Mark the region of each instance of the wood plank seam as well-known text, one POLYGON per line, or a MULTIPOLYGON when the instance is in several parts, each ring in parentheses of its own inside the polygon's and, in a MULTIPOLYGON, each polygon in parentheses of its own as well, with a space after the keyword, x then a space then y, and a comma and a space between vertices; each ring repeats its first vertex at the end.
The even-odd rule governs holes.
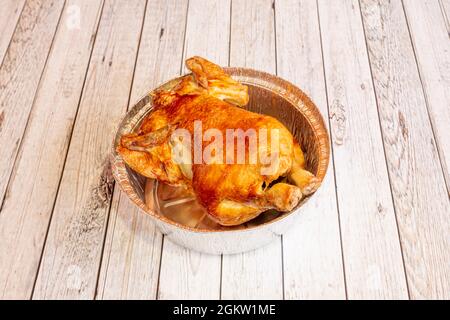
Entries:
MULTIPOLYGON (((373 95, 374 95, 377 108, 377 113, 380 130, 381 140, 382 140, 383 152, 386 168, 390 168, 389 167, 387 160, 386 150, 384 138, 383 127, 381 123, 379 111, 379 103, 377 95, 375 90, 375 85, 373 77, 372 65, 370 57, 368 53, 369 49, 367 42, 367 35, 365 27, 363 22, 363 18, 361 8, 361 0, 358 0, 358 3, 362 28, 364 33, 364 39, 366 48, 366 52, 372 83, 373 95)), ((387 170, 387 174, 389 179, 389 188, 391 196, 391 199, 394 211, 395 220, 399 243, 401 250, 401 254, 403 267, 405 278, 406 286, 408 295, 408 299, 411 299, 410 291, 407 277, 404 254, 399 227, 397 210, 394 199, 391 182, 393 178, 391 176, 390 170, 387 170)))
MULTIPOLYGON (((228 49, 228 65, 230 68, 231 58, 231 45, 232 25, 232 16, 233 0, 230 0, 230 2, 229 19, 230 19, 229 26, 228 49)), ((223 280, 223 254, 221 254, 220 259, 220 270, 219 291, 219 300, 222 300, 223 280)))
MULTIPOLYGON (((188 19, 188 15, 190 2, 191 1, 187 0, 186 12, 185 17, 186 15, 185 23, 183 39, 182 50, 182 57, 180 65, 180 70, 179 74, 181 75, 183 71, 186 40, 187 29, 188 19)), ((163 258, 164 244, 165 236, 166 235, 162 234, 161 248, 160 257, 157 286, 156 293, 156 300, 160 299, 159 298, 160 292, 160 286, 161 270, 163 258)))
MULTIPOLYGON (((169 241, 164 241, 164 265, 160 271, 160 267, 162 240, 162 234, 155 225, 152 217, 138 209, 134 205, 120 189, 116 188, 113 196, 104 251, 101 271, 98 288, 97 299, 155 299, 157 290, 163 296, 162 292, 172 292, 175 296, 179 290, 176 285, 166 289, 164 280, 165 266, 173 264, 172 256, 166 255, 172 247, 168 245, 169 241), (159 273, 161 273, 161 283, 158 290, 159 273)), ((131 98, 131 102, 138 100, 151 89, 175 76, 179 76, 184 39, 185 20, 187 1, 181 3, 176 0, 165 2, 157 0, 152 0, 147 3, 145 22, 142 33, 131 98)), ((187 271, 170 276, 169 282, 190 273, 187 271)), ((178 264, 168 269, 176 268, 178 264)))
POLYGON ((367 52, 362 38, 364 34, 360 24, 358 1, 348 1, 338 4, 329 5, 320 1, 320 18, 322 25, 322 47, 327 90, 328 107, 336 112, 337 117, 330 117, 331 129, 338 136, 333 139, 333 154, 336 168, 336 180, 343 251, 344 259, 350 261, 344 265, 348 298, 369 298, 406 297, 405 277, 400 253, 399 240, 397 233, 391 193, 387 187, 389 183, 385 161, 382 157, 379 122, 371 122, 372 118, 378 117, 373 92, 364 90, 366 86, 371 84, 372 79, 367 61, 367 52), (368 183, 356 193, 371 195, 366 199, 352 201, 350 197, 356 189, 352 183, 346 185, 349 181, 344 172, 350 173, 354 170, 347 161, 353 158, 362 164, 356 168, 361 179, 368 183), (354 130, 363 130, 368 129, 368 139, 361 139, 354 130), (359 238, 365 235, 363 230, 368 231, 367 242, 360 242, 359 238), (376 175, 373 180, 363 175, 365 171, 376 175), (392 232, 388 235, 379 235, 380 229, 392 232), (389 252, 385 252, 378 246, 374 246, 377 241, 389 252), (355 223, 367 228, 352 231, 352 227, 360 228, 355 223), (360 105, 366 110, 362 113, 356 110, 360 105), (348 142, 346 147, 337 148, 344 143, 344 138, 348 142), (350 130, 350 134, 345 136, 345 129, 350 130), (354 152, 359 149, 361 157, 354 152), (345 72, 349 72, 349 77, 345 77, 345 72), (381 183, 384 187, 378 192, 381 183), (343 123, 349 123, 348 128, 343 123), (389 235, 393 240, 388 241, 389 235), (374 216, 370 212, 378 214, 374 216))
MULTIPOLYGON (((274 46, 275 54, 274 52, 275 62, 275 75, 278 75, 278 61, 277 50, 278 52, 277 45, 277 38, 276 17, 276 8, 275 1, 277 0, 272 0, 273 19, 274 31, 274 46)), ((283 240, 283 234, 279 235, 281 250, 281 272, 282 300, 285 300, 285 284, 284 265, 284 261, 283 240)), ((230 23, 230 28, 231 26, 231 21, 230 23)), ((230 32, 230 36, 231 38, 231 34, 230 32)), ((231 53, 230 51, 230 55, 231 57, 231 53)))
MULTIPOLYGON (((446 13, 444 4, 443 4, 442 0, 438 0, 438 1, 440 8, 442 14, 444 18, 446 24, 449 37, 450 37, 450 25, 449 18, 446 13)), ((402 3, 403 5, 403 2, 402 3)))
MULTIPOLYGON (((65 6, 67 0, 64 0, 64 3, 58 19, 56 27, 52 37, 51 44, 46 55, 45 61, 41 73, 39 77, 38 84, 34 93, 32 102, 30 110, 28 114, 24 129, 21 135, 19 140, 17 149, 16 149, 14 157, 13 164, 10 171, 3 196, 0 206, 0 214, 7 197, 9 188, 16 169, 17 156, 19 155, 19 151, 22 147, 23 138, 27 131, 31 114, 36 101, 37 94, 41 87, 43 74, 44 74, 47 67, 47 63, 51 52, 52 52, 54 40, 57 33, 58 29, 65 6)), ((8 46, 8 50, 14 36, 14 33, 11 38, 10 43, 8 46)), ((2 67, 5 58, 6 54, 5 55, 2 62, 2 67)), ((17 22, 16 28, 19 23, 20 17, 17 22)), ((22 10, 25 6, 25 3, 22 10)))
MULTIPOLYGON (((77 131, 82 125, 82 120, 80 120, 80 116, 83 116, 82 111, 83 111, 82 107, 84 102, 85 111, 88 112, 89 108, 86 105, 86 100, 91 98, 89 95, 86 87, 89 83, 90 79, 90 75, 95 75, 96 70, 92 68, 97 66, 93 64, 94 54, 98 55, 95 57, 98 61, 99 65, 103 65, 105 57, 105 53, 103 53, 103 59, 100 63, 102 45, 105 45, 107 50, 111 50, 111 59, 118 58, 116 59, 120 61, 118 63, 127 61, 124 55, 124 53, 120 55, 121 49, 126 50, 125 44, 123 47, 119 46, 118 49, 115 46, 111 47, 111 41, 115 41, 113 44, 121 43, 121 39, 128 39, 123 37, 123 32, 119 24, 121 18, 129 14, 128 11, 122 12, 116 14, 114 4, 109 3, 108 12, 111 16, 107 16, 103 7, 96 34, 95 35, 95 47, 93 44, 92 48, 90 60, 88 66, 86 85, 83 89, 81 96, 81 103, 79 106, 79 112, 77 115, 77 120, 74 124, 74 128, 73 135, 70 142, 68 150, 68 157, 66 161, 65 165, 70 164, 70 155, 74 153, 73 149, 77 147, 74 143, 81 143, 81 148, 84 148, 84 141, 73 141, 76 137, 77 131), (101 30, 106 32, 102 34, 102 39, 100 39, 104 42, 100 46, 99 34, 100 30, 104 25, 104 29, 101 30), (111 32, 118 31, 121 31, 115 35, 117 38, 111 38, 111 32), (122 38, 118 38, 118 37, 122 35, 122 38)), ((108 164, 105 160, 100 167, 104 170, 99 174, 100 180, 99 185, 93 185, 92 193, 89 198, 94 200, 87 200, 92 202, 93 209, 89 209, 90 202, 87 203, 86 209, 83 208, 84 211, 101 209, 106 206, 110 206, 110 200, 111 190, 113 183, 109 175, 108 168, 108 164), (98 188, 103 188, 101 187, 110 188, 107 190, 103 191, 98 188), (92 197, 96 197, 98 192, 98 197, 104 197, 96 199, 92 197)), ((138 33, 141 22, 140 20, 137 20, 142 18, 142 12, 146 1, 142 1, 139 3, 135 2, 136 6, 130 6, 130 14, 134 14, 133 20, 140 23, 135 23, 132 26, 136 32, 132 34, 136 35, 134 38, 133 43, 129 43, 130 47, 133 51, 133 54, 135 54, 138 47, 139 34, 138 33)), ((43 271, 43 265, 47 249, 53 245, 53 250, 57 251, 59 245, 52 238, 53 244, 49 242, 49 238, 52 234, 48 233, 46 242, 44 250, 44 259, 41 259, 40 266, 40 270, 38 274, 37 285, 41 286, 44 291, 48 290, 48 285, 53 286, 57 281, 42 280, 45 275, 45 271, 43 271)), ((101 257, 101 252, 103 244, 104 234, 106 231, 106 225, 108 217, 109 212, 109 208, 104 211, 104 222, 102 222, 102 230, 98 234, 98 245, 92 249, 98 250, 97 257, 98 260, 91 262, 94 263, 100 263, 101 257)), ((126 108, 128 103, 129 91, 131 90, 131 86, 130 86, 133 75, 134 68, 134 64, 129 63, 123 67, 128 69, 126 76, 129 77, 129 81, 121 88, 125 89, 122 96, 124 101, 122 106, 126 108)), ((95 282, 98 278, 98 273, 91 269, 91 279, 85 282, 85 285, 90 286, 91 294, 88 293, 91 300, 94 296, 95 298, 96 282, 95 282)), ((64 170, 62 181, 58 189, 56 204, 57 206, 59 202, 64 195, 65 194, 61 195, 63 190, 63 185, 65 180, 70 182, 65 175, 70 168, 66 166, 64 170)), ((55 222, 55 217, 53 216, 49 229, 49 232, 52 232, 52 228, 58 228, 53 226, 53 224, 57 225, 58 222, 55 222)), ((116 74, 112 73, 113 76, 117 76, 118 72, 123 69, 115 67, 116 74)), ((73 291, 75 295, 79 296, 82 287, 80 287, 77 293, 73 291)), ((50 276, 54 276, 53 271, 47 275, 50 276)), ((36 290, 35 288, 33 297, 36 298, 36 290)), ((65 260, 63 256, 62 261, 63 265, 66 259, 65 260)), ((112 59, 109 63, 110 67, 112 64, 112 59)), ((125 6, 125 2, 120 2, 121 3, 125 6)), ((87 224, 85 228, 90 228, 87 224)), ((67 287, 63 287, 63 290, 67 289, 67 287)), ((106 1, 101 3, 103 4, 107 3, 106 1)), ((108 64, 104 64, 107 66, 104 68, 107 68, 108 64)), ((104 144, 104 148, 108 147, 104 144)), ((78 218, 82 219, 82 215, 78 218)), ((72 241, 68 241, 69 245, 72 241)), ((67 290, 64 294, 68 294, 67 290)), ((48 295, 44 292, 44 296, 48 295)), ((109 86, 104 87, 109 89, 109 86)), ((52 210, 55 211, 56 207, 52 210)), ((49 265, 53 268, 52 264, 49 265)), ((123 41, 127 44, 127 41, 123 41)), ((82 211, 80 214, 84 214, 82 211)), ((90 223, 87 220, 86 223, 90 223)), ((93 266, 95 269, 95 264, 93 266)), ((86 230, 90 231, 91 229, 86 230)), ((76 206, 73 208, 77 208, 76 206)), ((73 165, 73 159, 72 162, 73 165)))
MULTIPOLYGON (((63 167, 71 129, 74 121, 95 31, 99 16, 101 0, 94 0, 86 4, 78 0, 69 0, 65 5, 61 20, 57 26, 58 13, 63 9, 63 2, 54 2, 55 6, 48 5, 44 12, 53 11, 55 36, 54 43, 41 81, 42 85, 37 93, 32 109, 29 122, 17 160, 17 167, 0 220, 0 233, 2 241, 8 246, 0 250, 0 264, 5 270, 0 280, 3 286, 0 296, 6 297, 27 298, 31 296, 49 222, 63 167), (83 16, 83 25, 73 25, 73 9, 79 9, 83 16), (74 48, 73 43, 78 43, 74 48)), ((20 30, 25 28, 22 23, 20 30)))
MULTIPOLYGON (((229 60, 231 66, 253 68, 276 74, 274 18, 273 0, 257 2, 251 1, 234 2, 231 7, 229 60), (247 24, 251 19, 250 26, 247 24)), ((222 297, 226 299, 255 298, 260 297, 282 299, 283 294, 281 238, 279 236, 268 245, 254 251, 231 255, 224 255, 222 262, 222 287, 221 291, 222 297), (261 278, 258 268, 262 265, 266 265, 266 269, 271 267, 270 277, 261 278), (269 256, 274 258, 267 261, 269 256), (254 277, 254 272, 258 273, 254 277), (253 281, 246 280, 251 278, 253 281)))
MULTIPOLYGON (((20 13, 18 18, 15 24, 15 26, 10 39, 9 40, 8 45, 6 49, 5 53, 2 58, 2 60, 0 64, 0 70, 2 66, 3 67, 4 60, 6 56, 6 51, 7 53, 9 49, 14 35, 16 33, 17 27, 19 23, 21 17, 26 4, 26 1, 24 1, 24 2, 21 9, 21 13, 20 13)), ((1 209, 1 205, 0 207, 1 209)))
MULTIPOLYGON (((97 298, 100 274, 101 269, 104 256, 104 252, 106 240, 107 233, 110 221, 111 207, 112 209, 111 203, 113 199, 112 195, 109 200, 109 206, 106 219, 107 219, 105 226, 102 246, 98 268, 97 277, 95 287, 94 299, 97 298)), ((137 47, 131 81, 129 92, 128 95, 127 108, 127 112, 130 106, 131 95, 132 93, 137 62, 139 55, 139 51, 141 43, 142 38, 142 34, 146 16, 146 12, 147 8, 148 0, 146 0, 144 5, 143 16, 137 47)), ((112 186, 111 194, 113 194, 116 187, 115 180, 112 186)), ((108 255, 108 259, 109 261, 111 250, 108 255)), ((115 225, 114 224, 113 233, 114 234, 115 225)), ((106 264, 106 265, 108 269, 108 264, 106 264)), ((102 293, 103 295, 104 291, 103 289, 102 293)), ((106 282, 103 284, 106 285, 106 282)))
MULTIPOLYGON (((284 299, 345 299, 345 282, 343 270, 339 223, 335 191, 335 183, 332 179, 334 175, 331 158, 326 178, 319 191, 303 206, 295 224, 283 235, 282 260, 284 291, 284 299)), ((275 0, 275 7, 277 62, 277 75, 289 81, 300 88, 312 99, 324 117, 324 123, 327 124, 326 116, 328 116, 326 92, 324 80, 321 44, 321 38, 316 1, 300 0, 275 0)))
POLYGON ((160 279, 161 271, 162 261, 164 245, 164 234, 162 234, 161 245, 159 261, 158 275, 156 291, 156 300, 158 300, 160 287, 160 279))
POLYGON ((334 157, 334 147, 332 142, 333 140, 331 126, 330 115, 330 110, 328 92, 328 88, 326 74, 324 57, 323 48, 323 43, 321 26, 320 19, 320 12, 319 7, 318 0, 316 0, 317 17, 319 30, 320 44, 323 74, 323 77, 328 114, 324 115, 326 118, 328 123, 330 139, 331 161, 330 161, 333 168, 334 181, 335 193, 334 193, 336 201, 338 217, 339 233, 340 241, 341 255, 343 270, 344 281, 345 297, 348 301, 348 293, 346 277, 344 253, 341 224, 340 211, 339 201, 337 193, 336 167, 334 157))
MULTIPOLYGON (((111 192, 111 196, 109 200, 109 206, 107 214, 107 220, 105 225, 100 259, 98 266, 97 277, 95 287, 94 299, 97 299, 99 282, 100 281, 101 271, 105 250, 106 239, 108 231, 110 220, 114 190, 115 190, 116 186, 114 181, 111 192)), ((137 46, 134 63, 129 90, 127 104, 127 112, 130 106, 131 96, 133 89, 135 75, 136 69, 142 37, 143 29, 145 22, 148 0, 145 0, 143 12, 143 16, 137 46)), ((117 220, 117 215, 114 221, 114 226, 112 230, 113 234, 115 229, 115 224, 117 220)), ((106 270, 105 274, 107 274, 109 264, 106 264, 106 270)), ((102 291, 102 299, 105 291, 105 286, 102 291)), ((111 251, 109 251, 108 256, 108 262, 110 258, 111 251)), ((106 280, 102 285, 106 286, 106 280)))
MULTIPOLYGON (((95 45, 96 37, 100 23, 101 17, 103 12, 104 2, 106 0, 103 0, 99 14, 100 16, 97 22, 96 29, 92 42, 90 54, 86 68, 81 91, 80 96, 78 100, 74 121, 71 128, 69 137, 68 142, 68 147, 65 153, 64 158, 63 166, 61 172, 63 173, 65 168, 70 143, 72 139, 73 131, 77 117, 79 108, 83 94, 88 72, 87 72, 89 68, 92 55, 93 49, 95 45)), ((46 243, 48 235, 50 225, 53 217, 53 213, 55 208, 57 196, 58 196, 63 174, 61 173, 58 184, 57 191, 54 198, 50 218, 46 230, 46 234, 44 239, 43 248, 45 248, 46 243)), ((31 293, 30 300, 33 297, 36 284, 43 256, 44 250, 42 250, 40 256, 39 262, 34 281, 33 287, 31 293)), ((64 13, 64 7, 62 11, 64 13)))
POLYGON ((367 44, 372 75, 387 161, 401 248, 403 254, 409 299, 443 298, 449 293, 448 264, 448 214, 450 209, 445 181, 430 121, 423 89, 429 94, 430 112, 437 122, 437 137, 441 137, 442 151, 446 150, 445 122, 449 115, 446 109, 448 104, 445 89, 446 72, 447 32, 439 4, 436 0, 427 2, 411 1, 403 3, 399 1, 384 2, 377 0, 361 0, 361 13, 367 44), (424 89, 419 77, 418 64, 424 73, 424 89), (411 40, 417 43, 417 61, 415 58, 411 40), (408 29, 405 13, 410 17, 411 33, 408 29))
MULTIPOLYGON (((444 152, 441 147, 435 131, 436 131, 434 122, 430 112, 430 104, 429 100, 424 84, 422 72, 417 56, 416 49, 416 45, 413 39, 411 32, 410 23, 405 8, 403 0, 401 0, 403 11, 406 21, 409 36, 413 50, 414 57, 416 64, 417 70, 419 77, 426 106, 427 114, 428 119, 432 130, 433 136, 432 138, 435 143, 436 147, 438 151, 439 162, 441 167, 441 171, 443 176, 446 183, 447 192, 450 200, 450 183, 449 178, 446 173, 445 167, 444 152)), ((444 19, 446 19, 446 15, 444 10, 439 0, 439 3, 444 19)))
MULTIPOLYGON (((105 229, 106 230, 104 238, 103 243, 102 251, 100 260, 98 273, 96 283, 95 289, 94 300, 99 300, 99 287, 100 283, 101 269, 103 262, 105 252, 106 236, 107 238, 109 223, 113 223, 113 226, 112 231, 114 235, 115 225, 117 220, 117 216, 113 221, 114 222, 110 222, 111 208, 112 206, 110 202, 110 207, 109 209, 107 221, 105 229)), ((111 251, 110 251, 107 256, 107 260, 105 274, 107 274, 108 270, 111 253, 111 251)), ((106 280, 103 284, 103 288, 102 292, 101 299, 103 299, 106 283, 106 280)), ((111 197, 111 202, 113 199, 113 197, 111 197)), ((113 187, 114 188, 115 188, 115 183, 113 187)), ((114 192, 113 188, 112 192, 114 192)))
MULTIPOLYGON (((220 271, 219 294, 219 300, 222 300, 222 296, 223 280, 223 253, 220 258, 220 271)), ((231 23, 230 24, 231 26, 231 23)))

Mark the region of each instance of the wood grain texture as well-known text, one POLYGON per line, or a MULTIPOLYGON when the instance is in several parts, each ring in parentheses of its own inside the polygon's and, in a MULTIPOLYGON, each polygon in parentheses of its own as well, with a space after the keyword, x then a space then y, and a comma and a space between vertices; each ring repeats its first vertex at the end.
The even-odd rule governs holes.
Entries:
POLYGON ((430 122, 405 18, 401 2, 397 1, 388 2, 372 0, 362 0, 361 6, 370 60, 380 116, 387 161, 390 174, 393 195, 400 232, 410 294, 411 298, 426 299, 448 299, 450 291, 450 245, 449 241, 450 221, 450 205, 430 122))
MULTIPOLYGON (((227 66, 229 58, 230 28, 230 12, 231 0, 219 1, 215 0, 207 2, 199 0, 190 0, 189 5, 188 22, 186 26, 186 39, 184 51, 185 60, 192 56, 199 55, 222 66, 227 66)), ((189 72, 184 64, 184 73, 189 72)))
MULTIPOLYGON (((285 295, 286 299, 346 299, 339 226, 339 218, 337 209, 333 162, 331 158, 327 174, 320 188, 316 193, 300 210, 301 217, 298 224, 292 227, 283 237, 285 295)), ((318 19, 316 1, 279 0, 275 2, 278 75, 283 78, 299 86, 316 104, 328 125, 328 114, 318 19)))
MULTIPOLYGON (((103 259, 97 297, 103 299, 155 299, 157 294, 162 242, 162 235, 156 228, 150 217, 135 206, 120 189, 116 187, 113 198, 103 259)), ((168 1, 150 0, 147 4, 145 20, 142 32, 130 102, 133 103, 161 83, 179 75, 182 56, 185 27, 186 23, 187 1, 172 0, 168 1)))
POLYGON ((0 269, 5 271, 0 273, 0 296, 4 298, 30 298, 36 275, 53 206, 62 172, 71 132, 93 43, 92 35, 96 32, 102 1, 98 0, 94 1, 70 0, 65 8, 42 79, 42 84, 37 94, 33 109, 12 176, 0 217, 0 269), (69 23, 71 6, 77 6, 84 22, 74 29, 69 23), (78 43, 75 48, 72 43, 78 43))
POLYGON ((127 107, 138 45, 144 14, 145 1, 122 1, 106 1, 103 10, 84 89, 76 120, 65 166, 47 238, 33 297, 35 299, 53 298, 62 299, 90 299, 94 297, 106 225, 109 209, 113 180, 107 160, 115 130, 127 107))
POLYGON ((387 172, 376 104, 368 61, 358 1, 319 1, 319 11, 328 99, 329 104, 337 189, 348 299, 367 299, 408 298, 408 295, 400 245, 387 172))
POLYGON ((439 1, 444 19, 447 27, 447 30, 450 34, 450 1, 448 0, 439 0, 439 1))
MULTIPOLYGON (((163 247, 158 299, 218 299, 220 295, 221 256, 203 254, 180 247, 169 240, 165 239, 163 247)), ((230 1, 208 1, 190 0, 189 4, 186 28, 186 35, 182 65, 185 59, 194 55, 200 55, 221 65, 227 65, 228 61, 230 13, 230 1)), ((186 67, 182 68, 186 73, 186 67)))
POLYGON ((25 3, 25 0, 3 0, 0 4, 1 9, 0 12, 0 63, 2 62, 5 54, 10 43, 11 39, 25 3))
POLYGON ((0 158, 0 200, 4 198, 6 188, 26 125, 42 73, 63 7, 64 1, 28 1, 23 10, 7 52, 0 69, 0 145, 2 145, 2 154, 0 158))
POLYGON ((346 298, 450 299, 450 141, 447 136, 450 131, 450 0, 336 0, 259 0, 255 1, 147 0, 0 0, 0 269, 0 298, 69 299, 159 299, 272 298, 279 299, 346 298), (149 217, 134 206, 114 184, 107 161, 113 135, 128 106, 162 82, 187 71, 183 60, 197 54, 222 65, 243 66, 275 73, 299 86, 313 99, 325 117, 329 111, 333 155, 326 178, 315 196, 300 209, 298 223, 277 241, 260 250, 221 258, 184 249, 163 237, 149 217))
POLYGON ((107 238, 103 255, 101 272, 96 299, 155 299, 158 281, 162 235, 156 228, 150 217, 130 202, 125 193, 116 187, 114 193, 111 210, 107 238))
MULTIPOLYGON (((254 68, 276 74, 274 9, 272 0, 256 1, 232 1, 230 60, 230 66, 238 66, 254 68)), ((283 283, 282 270, 281 237, 267 246, 257 250, 240 254, 223 256, 222 275, 222 299, 283 299, 283 283)))
POLYGON ((167 239, 164 239, 164 243, 160 279, 160 289, 158 293, 158 299, 180 299, 184 300, 197 299, 219 299, 220 293, 220 256, 203 254, 187 249, 181 247, 167 239), (172 269, 167 267, 176 263, 179 265, 172 269), (178 258, 174 258, 178 253, 178 258))
POLYGON ((450 140, 449 138, 450 126, 450 30, 445 20, 448 19, 450 12, 450 6, 448 1, 443 1, 443 5, 441 10, 438 1, 403 1, 404 7, 420 74, 423 87, 433 128, 447 185, 447 191, 450 198, 450 140))

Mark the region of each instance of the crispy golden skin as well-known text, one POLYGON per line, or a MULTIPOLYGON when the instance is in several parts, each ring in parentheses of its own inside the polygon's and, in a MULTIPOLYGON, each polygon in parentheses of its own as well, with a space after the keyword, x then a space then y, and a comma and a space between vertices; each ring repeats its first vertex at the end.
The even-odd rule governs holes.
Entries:
MULTIPOLYGON (((186 77, 170 91, 155 92, 153 97, 154 111, 147 116, 137 133, 124 135, 117 150, 127 164, 134 170, 145 176, 173 185, 181 185, 190 188, 196 195, 198 200, 215 220, 222 225, 238 225, 255 217, 265 210, 272 208, 282 211, 288 211, 297 205, 303 195, 309 194, 317 189, 318 181, 313 174, 305 170, 303 153, 291 134, 279 121, 269 116, 254 113, 238 107, 248 104, 247 87, 237 82, 230 77, 218 66, 200 57, 194 57, 187 60, 186 65, 194 73, 186 77), (278 129, 279 148, 276 152, 271 149, 271 138, 269 134, 267 148, 250 149, 248 143, 245 144, 245 163, 239 164, 226 162, 226 157, 233 155, 237 159, 238 142, 234 142, 234 152, 223 151, 222 162, 191 164, 190 160, 180 164, 172 159, 172 150, 179 141, 170 138, 175 129, 184 129, 194 136, 194 123, 200 119, 203 132, 209 129, 217 129, 225 139, 227 129, 254 130, 259 133, 259 129, 278 129), (262 174, 261 170, 269 165, 260 162, 261 156, 274 155, 274 170, 268 174, 262 174), (257 162, 250 164, 249 158, 256 153, 257 162), (286 177, 283 182, 275 182, 282 177, 286 177)), ((186 153, 193 159, 194 145, 186 153)), ((201 150, 204 151, 208 144, 204 142, 201 150)))

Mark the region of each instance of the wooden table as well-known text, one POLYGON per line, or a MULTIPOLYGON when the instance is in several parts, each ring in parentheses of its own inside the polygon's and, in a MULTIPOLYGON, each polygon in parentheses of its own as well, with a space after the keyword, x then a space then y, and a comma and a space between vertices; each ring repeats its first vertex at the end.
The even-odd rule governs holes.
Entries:
POLYGON ((352 299, 407 299, 450 298, 450 0, 360 0, 327 1, 293 0, 223 1, 179 0, 0 0, 0 211, 0 297, 31 299, 189 298, 232 299, 248 298, 299 299, 321 298, 352 299), (301 208, 302 220, 277 241, 262 249, 237 255, 211 256, 190 251, 165 240, 146 215, 136 209, 114 183, 107 160, 114 133, 128 106, 159 83, 185 72, 184 59, 197 54, 223 65, 251 67, 276 74, 298 85, 314 100, 329 124, 333 155, 325 182, 313 199, 301 208))

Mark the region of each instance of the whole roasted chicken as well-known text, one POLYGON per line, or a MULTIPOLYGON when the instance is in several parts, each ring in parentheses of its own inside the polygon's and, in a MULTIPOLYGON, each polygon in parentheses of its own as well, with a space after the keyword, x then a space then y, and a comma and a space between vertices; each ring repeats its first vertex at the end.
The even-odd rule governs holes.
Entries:
POLYGON ((145 118, 137 132, 123 135, 119 144, 117 151, 131 168, 142 175, 173 186, 184 186, 192 192, 211 217, 220 224, 226 226, 239 225, 257 216, 262 212, 272 208, 281 211, 290 211, 296 206, 302 197, 315 191, 319 185, 318 179, 311 173, 305 169, 305 160, 302 150, 286 127, 273 117, 251 112, 240 107, 247 105, 249 99, 247 87, 234 80, 218 66, 200 57, 192 57, 185 62, 192 74, 186 76, 170 89, 152 92, 154 110, 145 118), (264 138, 261 132, 267 133, 264 138))

